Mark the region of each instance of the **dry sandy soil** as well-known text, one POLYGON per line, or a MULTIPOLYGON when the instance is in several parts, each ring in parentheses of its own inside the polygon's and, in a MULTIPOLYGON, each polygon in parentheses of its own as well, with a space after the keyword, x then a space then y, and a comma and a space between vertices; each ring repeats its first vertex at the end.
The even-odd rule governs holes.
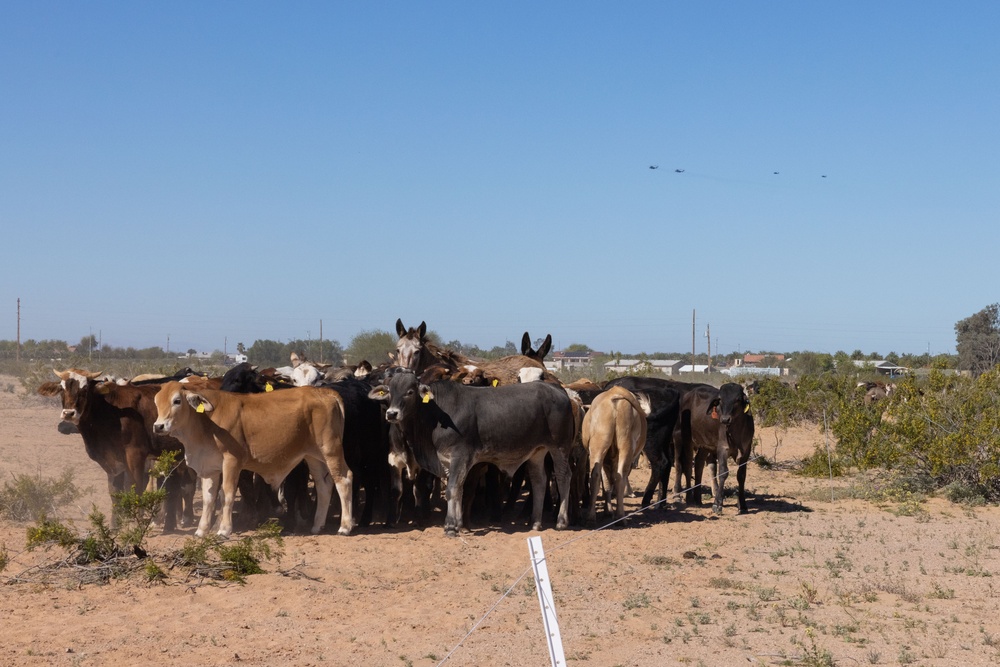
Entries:
MULTIPOLYGON (((635 516, 626 526, 597 531, 542 531, 567 660, 580 665, 862 665, 871 664, 960 665, 1000 663, 1000 508, 967 508, 939 500, 881 505, 847 498, 848 481, 809 480, 792 474, 786 465, 811 452, 824 436, 812 428, 777 433, 764 429, 757 450, 780 464, 768 470, 754 463, 748 473, 750 514, 738 517, 731 503, 720 518, 709 509, 676 505, 635 516)), ((94 665, 151 663, 167 665, 545 665, 549 659, 528 556, 526 525, 475 531, 458 539, 445 538, 442 527, 362 530, 347 538, 330 534, 286 537, 283 558, 243 585, 187 580, 175 569, 164 586, 136 579, 79 586, 30 574, 28 584, 10 581, 39 562, 60 560, 61 550, 23 552, 27 525, 0 521, 0 538, 12 559, 0 579, 0 665, 94 665)), ((54 476, 66 466, 74 467, 77 484, 92 490, 63 517, 82 529, 91 504, 109 510, 104 474, 86 457, 80 436, 57 433, 58 407, 47 399, 24 395, 11 378, 0 378, 0 480, 24 473, 54 476)), ((190 531, 151 537, 148 547, 154 555, 178 548, 192 535, 190 531)), ((632 485, 642 487, 647 469, 634 472, 632 485)))

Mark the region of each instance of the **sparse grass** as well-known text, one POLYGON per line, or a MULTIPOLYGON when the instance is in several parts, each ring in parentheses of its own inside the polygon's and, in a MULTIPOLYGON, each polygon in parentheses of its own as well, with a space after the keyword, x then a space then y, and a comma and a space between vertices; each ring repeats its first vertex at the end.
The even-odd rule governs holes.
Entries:
POLYGON ((66 467, 57 478, 46 478, 39 475, 13 475, 13 481, 5 481, 0 493, 0 518, 15 521, 36 521, 57 515, 59 510, 75 502, 80 496, 90 491, 78 489, 73 480, 74 474, 72 469, 66 467))

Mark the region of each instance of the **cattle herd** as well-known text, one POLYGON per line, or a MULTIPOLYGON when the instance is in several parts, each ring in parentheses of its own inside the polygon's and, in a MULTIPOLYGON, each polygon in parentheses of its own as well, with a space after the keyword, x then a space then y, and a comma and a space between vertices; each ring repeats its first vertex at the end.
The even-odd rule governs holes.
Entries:
POLYGON ((206 377, 185 369, 170 377, 137 377, 127 381, 80 369, 56 370, 58 381, 42 384, 38 393, 62 398, 60 431, 80 432, 88 455, 106 471, 110 493, 150 486, 149 463, 168 450, 184 453, 166 480, 164 530, 192 524, 195 481, 201 480, 202 512, 195 535, 205 536, 216 523, 219 536, 250 528, 275 515, 290 532, 311 519, 312 534, 324 530, 336 488, 340 517, 338 534, 349 535, 358 525, 424 523, 437 503, 446 505, 445 533, 453 537, 481 519, 491 523, 514 513, 523 494, 530 495, 530 526, 538 531, 553 510, 557 529, 597 523, 598 500, 616 518, 623 517, 628 475, 641 453, 649 461, 650 475, 641 506, 667 498, 671 468, 676 471, 673 492, 700 505, 703 470, 708 463, 713 486, 713 510, 721 513, 730 456, 737 462, 738 511, 746 513, 745 477, 755 429, 748 399, 741 385, 714 386, 644 377, 621 377, 600 386, 587 380, 564 385, 543 366, 551 336, 535 351, 527 331, 522 338, 522 354, 478 362, 427 341, 425 324, 408 329, 397 319, 398 345, 388 364, 333 367, 317 365, 293 355, 291 367, 261 370, 243 362, 220 377, 206 377), (241 497, 234 528, 236 493, 241 497))

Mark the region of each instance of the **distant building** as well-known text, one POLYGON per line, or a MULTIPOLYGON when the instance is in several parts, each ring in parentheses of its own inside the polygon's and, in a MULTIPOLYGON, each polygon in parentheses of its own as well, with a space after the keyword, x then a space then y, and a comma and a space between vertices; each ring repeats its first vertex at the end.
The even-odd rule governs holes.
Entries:
POLYGON ((719 371, 732 377, 743 376, 781 376, 789 374, 789 369, 777 367, 762 367, 737 365, 719 371))
POLYGON ((771 359, 779 363, 785 361, 785 355, 781 354, 754 354, 746 353, 742 359, 735 359, 735 366, 754 366, 763 363, 767 359, 771 359))
POLYGON ((696 365, 685 364, 680 367, 677 372, 680 373, 697 373, 706 374, 710 372, 710 366, 706 364, 694 364, 696 365))
POLYGON ((877 374, 893 377, 904 375, 910 372, 909 368, 899 366, 891 362, 884 360, 853 360, 852 363, 860 369, 869 370, 874 370, 877 374))
POLYGON ((668 376, 676 375, 681 367, 683 366, 683 362, 678 360, 651 360, 629 359, 621 359, 616 361, 609 361, 604 364, 604 368, 606 372, 612 372, 624 374, 634 374, 641 371, 649 370, 662 373, 668 376))
POLYGON ((595 357, 605 355, 601 352, 568 352, 557 351, 552 353, 551 359, 546 359, 544 363, 547 369, 551 371, 557 371, 590 367, 595 357))

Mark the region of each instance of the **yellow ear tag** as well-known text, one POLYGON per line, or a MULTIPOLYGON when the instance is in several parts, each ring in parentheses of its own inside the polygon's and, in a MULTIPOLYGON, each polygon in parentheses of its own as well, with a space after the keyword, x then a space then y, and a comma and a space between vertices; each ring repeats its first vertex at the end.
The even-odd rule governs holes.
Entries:
POLYGON ((750 410, 750 405, 748 402, 746 406, 745 405, 744 413, 748 413, 750 410))
POLYGON ((265 386, 265 392, 272 392, 274 389, 271 383, 269 381, 265 386))
POLYGON ((202 403, 197 406, 196 411, 196 412, 200 413, 204 413, 205 411, 205 405, 202 403))
POLYGON ((378 394, 380 397, 386 395, 386 393, 384 390, 380 390, 378 394))
POLYGON ((492 385, 495 389, 498 386, 499 382, 496 378, 492 381, 492 385))
POLYGON ((429 394, 425 394, 422 399, 423 404, 424 403, 429 403, 431 399, 431 395, 429 394))

